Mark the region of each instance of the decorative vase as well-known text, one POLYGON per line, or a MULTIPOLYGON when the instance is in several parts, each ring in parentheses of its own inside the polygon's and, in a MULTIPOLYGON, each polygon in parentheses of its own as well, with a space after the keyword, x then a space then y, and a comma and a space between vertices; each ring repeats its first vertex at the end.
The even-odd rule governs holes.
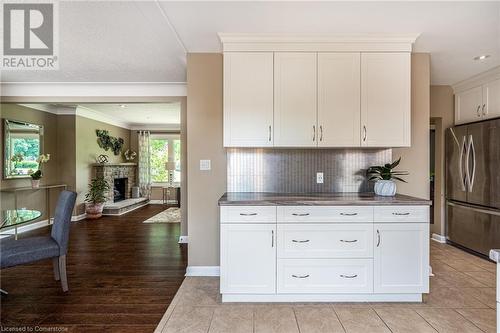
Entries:
POLYGON ((376 195, 385 196, 394 196, 396 193, 397 188, 395 182, 391 180, 379 180, 375 182, 374 191, 376 195))
POLYGON ((89 219, 97 219, 101 217, 102 217, 103 207, 104 207, 104 203, 92 204, 88 203, 84 206, 86 206, 86 218, 89 219))
POLYGON ((31 180, 32 188, 39 188, 40 184, 40 180, 39 179, 35 180, 33 179, 31 180))

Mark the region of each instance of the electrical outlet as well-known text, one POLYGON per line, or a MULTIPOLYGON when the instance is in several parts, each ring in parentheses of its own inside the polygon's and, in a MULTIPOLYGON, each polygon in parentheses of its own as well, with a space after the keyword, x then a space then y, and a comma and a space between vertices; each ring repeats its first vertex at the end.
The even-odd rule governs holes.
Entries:
POLYGON ((316 175, 316 182, 319 184, 323 184, 324 182, 324 177, 323 172, 317 172, 316 175))
POLYGON ((211 168, 211 160, 200 160, 200 170, 204 171, 212 169, 211 168))

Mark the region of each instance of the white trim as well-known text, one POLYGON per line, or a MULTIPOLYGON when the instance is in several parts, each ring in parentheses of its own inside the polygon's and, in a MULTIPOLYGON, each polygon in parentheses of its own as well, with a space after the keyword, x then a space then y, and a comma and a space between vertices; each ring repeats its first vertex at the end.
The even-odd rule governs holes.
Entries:
POLYGON ((179 236, 179 239, 178 244, 187 244, 188 242, 188 236, 179 236))
POLYGON ((187 96, 187 87, 185 82, 2 82, 0 85, 1 96, 32 97, 46 97, 50 96, 63 97, 128 97, 132 96, 137 97, 178 97, 187 96))
POLYGON ((130 127, 131 130, 148 130, 173 131, 179 131, 180 133, 180 124, 149 124, 145 125, 131 124, 130 127))
POLYGON ((446 237, 435 233, 433 233, 431 237, 431 241, 432 240, 436 242, 445 244, 446 242, 446 237))
POLYGON ((185 276, 220 276, 220 266, 189 266, 186 268, 186 272, 185 276))
POLYGON ((159 199, 153 199, 155 200, 151 200, 150 199, 149 204, 156 204, 154 205, 159 204, 163 204, 163 200, 159 199))
POLYGON ((80 221, 86 219, 87 215, 86 217, 86 213, 84 213, 80 215, 76 215, 72 216, 71 221, 80 221))
POLYGON ((242 51, 307 51, 330 52, 334 51, 339 52, 412 52, 412 45, 421 33, 395 34, 304 34, 260 33, 218 33, 219 37, 223 45, 223 52, 242 51))
POLYGON ((222 294, 222 302, 301 302, 422 302, 422 294, 222 294))
POLYGON ((479 74, 462 81, 455 83, 452 87, 455 94, 464 91, 484 84, 488 82, 493 81, 500 78, 500 66, 498 66, 486 71, 479 74))
POLYGON ((146 202, 145 204, 138 206, 134 208, 121 213, 116 214, 104 213, 101 215, 106 216, 120 216, 126 214, 135 210, 143 207, 148 205, 149 203, 150 202, 146 202))

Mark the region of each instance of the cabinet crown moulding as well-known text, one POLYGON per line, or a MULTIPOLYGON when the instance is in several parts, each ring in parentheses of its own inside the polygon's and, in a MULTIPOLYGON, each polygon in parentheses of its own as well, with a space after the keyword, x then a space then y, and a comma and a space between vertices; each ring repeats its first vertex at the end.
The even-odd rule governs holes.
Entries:
POLYGON ((291 34, 256 33, 218 33, 219 37, 222 43, 224 52, 250 51, 292 51, 355 52, 412 52, 412 45, 420 35, 419 33, 397 34, 291 34))

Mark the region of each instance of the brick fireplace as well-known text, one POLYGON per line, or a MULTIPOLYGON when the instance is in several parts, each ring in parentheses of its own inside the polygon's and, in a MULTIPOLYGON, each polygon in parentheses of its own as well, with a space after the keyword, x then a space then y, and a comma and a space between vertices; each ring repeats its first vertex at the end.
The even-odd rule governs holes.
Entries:
POLYGON ((104 164, 93 164, 93 177, 103 177, 107 182, 111 190, 108 192, 107 199, 107 203, 112 203, 131 198, 131 190, 133 186, 136 186, 137 180, 137 163, 108 163, 104 164))

